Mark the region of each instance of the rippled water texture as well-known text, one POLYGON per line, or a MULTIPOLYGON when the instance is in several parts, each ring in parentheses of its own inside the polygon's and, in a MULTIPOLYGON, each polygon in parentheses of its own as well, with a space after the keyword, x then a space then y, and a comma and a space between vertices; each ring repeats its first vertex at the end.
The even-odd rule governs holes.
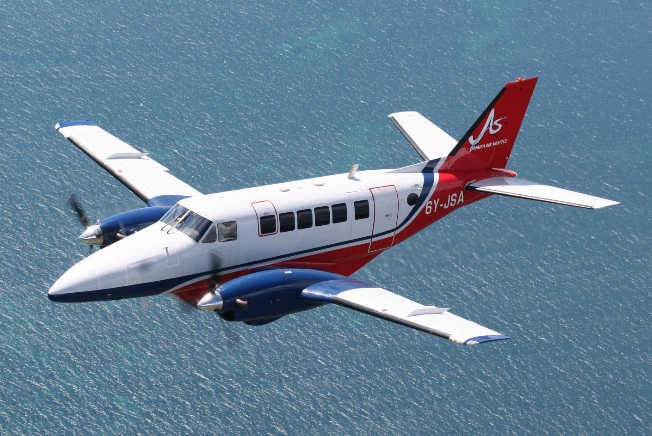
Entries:
POLYGON ((652 434, 650 318, 652 306, 650 173, 652 7, 646 2, 491 2, 271 2, 27 1, 0 4, 0 113, 4 143, 0 148, 0 369, 0 434, 183 434, 230 433, 259 434, 652 434), (536 75, 541 77, 509 165, 523 177, 618 200, 621 205, 596 212, 495 197, 459 211, 372 262, 355 276, 428 304, 440 305, 511 336, 512 340, 469 348, 338 307, 323 307, 258 328, 224 323, 215 315, 186 310, 170 297, 153 298, 149 310, 132 301, 72 305, 54 304, 45 297, 49 287, 66 269, 89 253, 76 239, 80 229, 64 205, 69 192, 78 194, 93 219, 141 206, 142 202, 56 133, 53 126, 59 120, 87 118, 151 155, 202 192, 210 192, 346 171, 356 162, 363 169, 397 167, 419 161, 417 155, 385 116, 399 110, 417 110, 459 138, 507 80, 536 75))

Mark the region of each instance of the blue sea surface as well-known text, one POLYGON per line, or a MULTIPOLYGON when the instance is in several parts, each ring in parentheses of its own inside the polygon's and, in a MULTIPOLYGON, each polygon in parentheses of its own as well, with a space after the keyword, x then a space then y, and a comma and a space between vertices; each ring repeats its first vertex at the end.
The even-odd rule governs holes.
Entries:
POLYGON ((651 145, 652 120, 652 3, 640 1, 537 2, 351 1, 279 1, 275 2, 26 0, 0 3, 0 116, 3 144, 0 148, 0 434, 652 434, 652 267, 651 145), (422 302, 441 306, 510 336, 511 340, 469 348, 336 306, 322 307, 258 327, 223 322, 218 316, 188 309, 169 296, 153 297, 147 310, 136 300, 81 304, 56 304, 47 299, 47 290, 61 274, 89 253, 76 239, 81 229, 66 207, 67 195, 76 193, 93 219, 142 206, 139 199, 53 130, 57 121, 87 118, 150 155, 203 193, 343 172, 359 162, 362 169, 391 168, 418 162, 419 157, 386 117, 391 112, 416 109, 452 135, 459 138, 508 80, 539 75, 540 79, 508 167, 525 178, 620 201, 619 206, 593 211, 497 197, 466 207, 378 257, 354 276, 422 302))

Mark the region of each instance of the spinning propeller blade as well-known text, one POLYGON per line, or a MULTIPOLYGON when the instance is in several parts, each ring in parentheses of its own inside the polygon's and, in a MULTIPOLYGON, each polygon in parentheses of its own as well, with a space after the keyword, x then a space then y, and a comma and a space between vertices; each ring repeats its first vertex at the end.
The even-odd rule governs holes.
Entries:
POLYGON ((220 267, 220 256, 214 253, 211 253, 211 268, 212 274, 210 288, 210 292, 214 294, 216 290, 219 285, 218 279, 218 275, 220 267))
POLYGON ((201 310, 214 311, 220 312, 223 307, 223 301, 221 296, 217 291, 219 284, 219 279, 218 281, 221 259, 216 253, 212 252, 210 254, 210 270, 212 274, 208 293, 203 296, 197 303, 197 308, 201 310))
POLYGON ((75 194, 71 194, 68 198, 68 204, 70 208, 72 213, 74 214, 85 229, 89 227, 90 225, 87 215, 81 204, 79 200, 75 194))
MULTIPOLYGON (((80 201, 76 195, 73 193, 69 195, 67 202, 72 213, 74 215, 84 228, 86 230, 81 234, 83 235, 89 232, 91 225, 87 215, 80 201)), ((89 255, 92 253, 93 249, 92 243, 89 247, 89 255)))

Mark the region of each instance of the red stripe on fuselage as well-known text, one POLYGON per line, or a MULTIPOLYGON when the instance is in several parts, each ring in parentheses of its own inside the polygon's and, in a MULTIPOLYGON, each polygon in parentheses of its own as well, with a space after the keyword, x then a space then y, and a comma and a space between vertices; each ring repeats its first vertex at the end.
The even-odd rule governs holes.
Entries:
MULTIPOLYGON (((292 268, 315 269, 348 276, 361 268, 383 251, 369 252, 369 240, 355 246, 340 248, 325 252, 290 260, 267 264, 231 273, 221 275, 217 278, 218 283, 225 283, 236 278, 246 275, 258 270, 274 268, 292 268)), ((210 290, 212 279, 204 279, 184 286, 171 294, 193 306, 210 290)))
MULTIPOLYGON (((505 175, 505 170, 490 170, 488 171, 456 174, 452 173, 440 173, 436 188, 428 199, 422 204, 420 209, 407 225, 386 237, 394 239, 394 245, 402 242, 455 210, 490 196, 490 194, 464 190, 465 186, 472 181, 498 175, 505 175)), ((290 260, 286 260, 269 264, 263 264, 259 266, 221 275, 217 278, 219 283, 225 283, 236 278, 249 274, 257 270, 273 268, 298 268, 315 269, 349 276, 367 264, 387 248, 369 253, 370 238, 354 246, 339 248, 290 260)), ((186 285, 172 293, 176 297, 193 306, 210 290, 212 279, 205 279, 186 285)))

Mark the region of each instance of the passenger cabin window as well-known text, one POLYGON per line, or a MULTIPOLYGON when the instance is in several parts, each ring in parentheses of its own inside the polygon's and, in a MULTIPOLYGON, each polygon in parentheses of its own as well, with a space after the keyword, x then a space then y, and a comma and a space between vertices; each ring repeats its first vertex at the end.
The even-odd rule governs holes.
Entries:
MULTIPOLYGON (((340 203, 329 206, 322 206, 311 209, 305 209, 294 212, 286 212, 278 214, 278 226, 281 233, 293 231, 296 229, 304 229, 313 227, 324 226, 333 223, 337 223, 346 222, 348 218, 348 209, 346 203, 340 203)), ((267 235, 276 233, 276 219, 274 215, 269 215, 259 217, 260 235, 267 235)), ((369 204, 367 200, 356 202, 356 219, 367 218, 369 215, 369 204)), ((222 241, 220 226, 224 224, 218 224, 218 240, 222 241)))
POLYGON ((315 226, 322 226, 330 224, 330 211, 328 206, 324 206, 322 207, 318 207, 314 209, 315 219, 315 226))
POLYGON ((279 218, 280 232, 286 232, 295 230, 295 216, 294 212, 283 213, 279 214, 279 218))
POLYGON ((276 233, 276 215, 266 215, 259 218, 260 231, 260 235, 267 235, 276 233))
POLYGON ((313 224, 313 217, 311 209, 301 210, 297 211, 297 228, 300 229, 311 228, 313 224))
POLYGON ((341 203, 339 204, 335 204, 331 206, 332 212, 332 223, 338 223, 347 221, 347 207, 345 203, 341 203))
MULTIPOLYGON (((231 221, 227 222, 219 223, 217 227, 218 231, 218 241, 223 242, 232 241, 237 239, 237 225, 236 221, 231 221)), ((274 226, 275 228, 275 221, 274 226)), ((214 228, 210 229, 213 230, 214 228)))
POLYGON ((362 200, 360 201, 355 201, 354 204, 355 216, 355 220, 364 219, 369 218, 369 201, 367 200, 362 200))

